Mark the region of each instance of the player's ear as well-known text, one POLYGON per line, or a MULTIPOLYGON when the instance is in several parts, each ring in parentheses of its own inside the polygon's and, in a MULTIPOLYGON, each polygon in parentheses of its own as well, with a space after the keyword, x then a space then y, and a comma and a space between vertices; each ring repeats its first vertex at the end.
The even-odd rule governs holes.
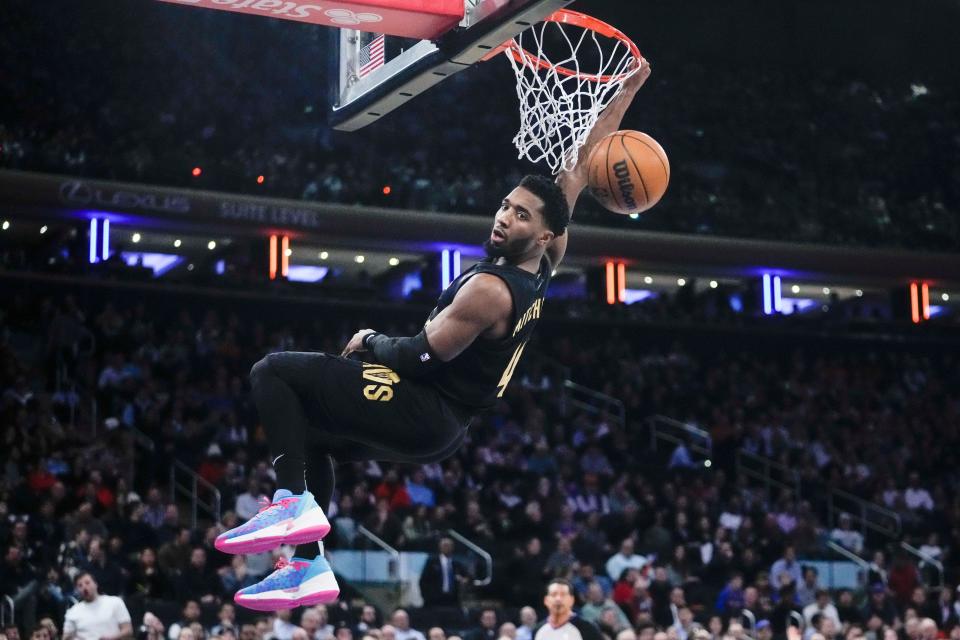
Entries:
POLYGON ((555 236, 554 232, 550 230, 547 230, 539 237, 538 242, 541 246, 546 246, 553 240, 555 236))

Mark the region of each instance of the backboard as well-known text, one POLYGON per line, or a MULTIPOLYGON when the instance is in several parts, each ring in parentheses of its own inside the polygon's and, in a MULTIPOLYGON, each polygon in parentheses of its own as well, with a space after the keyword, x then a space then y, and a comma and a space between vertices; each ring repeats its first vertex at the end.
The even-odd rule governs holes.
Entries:
MULTIPOLYGON (((426 39, 416 39, 384 34, 383 21, 360 22, 339 27, 332 35, 331 122, 337 130, 352 131, 368 125, 435 85, 478 62, 503 43, 569 4, 573 0, 459 0, 460 19, 437 36, 426 39)), ((376 0, 379 5, 410 4, 410 0, 376 0)), ((420 2, 420 6, 431 5, 431 12, 444 2, 420 2)))

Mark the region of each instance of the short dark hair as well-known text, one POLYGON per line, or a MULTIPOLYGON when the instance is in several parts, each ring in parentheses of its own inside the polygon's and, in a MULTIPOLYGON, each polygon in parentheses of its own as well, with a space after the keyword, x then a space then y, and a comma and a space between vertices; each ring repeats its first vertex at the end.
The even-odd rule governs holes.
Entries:
POLYGON ((88 571, 82 571, 75 575, 73 582, 75 586, 82 578, 88 576, 93 577, 92 573, 88 571))
POLYGON ((570 220, 570 212, 565 194, 555 181, 545 176, 536 174, 530 174, 523 177, 518 186, 526 189, 542 200, 544 205, 542 214, 546 222, 547 227, 558 237, 563 235, 570 220))
POLYGON ((574 596, 575 592, 573 586, 571 582, 563 578, 552 578, 547 584, 547 592, 551 586, 555 584, 566 586, 570 594, 574 596))

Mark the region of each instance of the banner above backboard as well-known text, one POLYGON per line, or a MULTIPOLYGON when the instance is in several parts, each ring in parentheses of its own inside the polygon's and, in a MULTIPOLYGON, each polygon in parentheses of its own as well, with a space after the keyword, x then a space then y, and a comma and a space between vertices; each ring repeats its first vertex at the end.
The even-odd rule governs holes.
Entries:
POLYGON ((464 0, 353 0, 347 1, 299 0, 160 0, 174 4, 285 19, 338 28, 345 28, 417 39, 433 39, 450 30, 462 20, 464 15, 464 0))

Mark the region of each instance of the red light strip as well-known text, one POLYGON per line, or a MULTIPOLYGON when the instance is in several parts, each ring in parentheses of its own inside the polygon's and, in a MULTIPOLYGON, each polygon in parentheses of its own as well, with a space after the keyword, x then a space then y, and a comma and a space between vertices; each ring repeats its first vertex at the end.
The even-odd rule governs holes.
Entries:
POLYGON ((289 250, 289 236, 282 236, 281 268, 281 274, 284 278, 288 276, 289 258, 288 254, 289 250))
POLYGON ((277 235, 270 235, 269 276, 272 281, 276 278, 277 270, 277 235))
POLYGON ((930 318, 929 290, 928 283, 923 283, 921 287, 921 292, 922 316, 924 320, 929 320, 930 318))
POLYGON ((614 274, 614 264, 611 260, 606 263, 606 281, 607 303, 611 305, 616 303, 616 286, 614 274))
POLYGON ((621 262, 617 264, 618 288, 617 293, 618 301, 625 304, 626 275, 625 277, 625 264, 621 262))
POLYGON ((910 285, 911 309, 911 315, 913 323, 919 323, 920 321, 919 305, 918 300, 918 288, 916 282, 912 282, 910 285))

